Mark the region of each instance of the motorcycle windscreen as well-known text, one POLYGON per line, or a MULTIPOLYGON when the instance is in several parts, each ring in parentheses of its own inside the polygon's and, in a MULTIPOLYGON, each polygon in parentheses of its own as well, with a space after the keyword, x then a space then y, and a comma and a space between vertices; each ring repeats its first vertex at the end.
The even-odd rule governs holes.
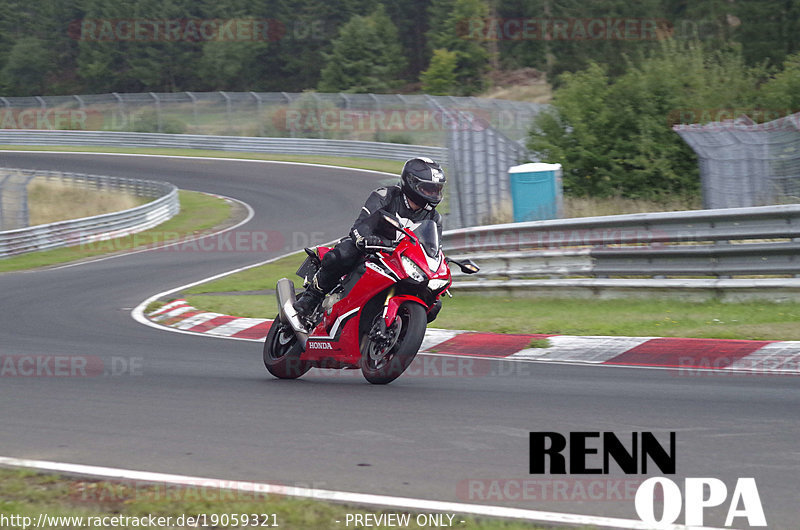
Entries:
POLYGON ((358 232, 378 235, 392 241, 396 239, 398 233, 395 228, 383 219, 383 215, 386 210, 382 208, 377 210, 354 224, 354 228, 360 230, 358 232))
POLYGON ((438 255, 440 247, 440 242, 437 224, 431 220, 424 220, 413 231, 418 238, 427 255, 435 259, 438 255))

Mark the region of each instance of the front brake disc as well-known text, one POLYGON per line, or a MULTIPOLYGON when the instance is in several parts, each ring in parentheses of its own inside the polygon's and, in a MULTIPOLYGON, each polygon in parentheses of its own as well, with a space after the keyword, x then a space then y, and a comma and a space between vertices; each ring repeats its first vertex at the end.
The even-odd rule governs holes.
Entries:
MULTIPOLYGON (((390 333, 386 340, 382 340, 379 344, 371 340, 369 355, 372 360, 377 362, 384 358, 387 354, 395 345, 399 337, 402 326, 402 322, 400 318, 396 318, 391 327, 386 331, 390 333)), ((379 316, 378 318, 383 318, 379 316)))

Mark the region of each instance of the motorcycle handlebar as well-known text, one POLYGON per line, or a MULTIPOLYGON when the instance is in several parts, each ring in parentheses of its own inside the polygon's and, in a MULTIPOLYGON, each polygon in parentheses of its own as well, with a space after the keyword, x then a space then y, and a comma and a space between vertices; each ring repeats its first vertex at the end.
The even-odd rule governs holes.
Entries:
POLYGON ((394 251, 396 247, 392 246, 374 246, 368 245, 364 247, 365 251, 374 253, 378 251, 387 251, 392 252, 394 251))

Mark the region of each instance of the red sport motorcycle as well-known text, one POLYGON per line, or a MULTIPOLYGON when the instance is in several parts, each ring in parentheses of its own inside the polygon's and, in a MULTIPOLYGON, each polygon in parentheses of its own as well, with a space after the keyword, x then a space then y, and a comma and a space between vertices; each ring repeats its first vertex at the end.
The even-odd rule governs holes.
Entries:
MULTIPOLYGON (((444 257, 441 247, 436 222, 425 220, 412 228, 404 227, 396 216, 378 211, 379 224, 385 233, 400 234, 399 240, 390 247, 367 247, 366 259, 349 274, 343 277, 306 322, 302 322, 294 308, 296 298, 293 282, 285 277, 279 280, 276 287, 279 311, 266 338, 263 353, 264 364, 271 374, 282 379, 296 379, 314 367, 323 368, 360 369, 368 382, 375 384, 387 384, 401 375, 415 358, 423 339, 427 324, 435 319, 441 307, 441 297, 451 285, 450 262, 458 265, 463 273, 477 273, 479 269, 470 259, 460 262, 444 257)), ((308 256, 297 272, 307 286, 330 247, 318 247, 314 250, 306 249, 308 256)))

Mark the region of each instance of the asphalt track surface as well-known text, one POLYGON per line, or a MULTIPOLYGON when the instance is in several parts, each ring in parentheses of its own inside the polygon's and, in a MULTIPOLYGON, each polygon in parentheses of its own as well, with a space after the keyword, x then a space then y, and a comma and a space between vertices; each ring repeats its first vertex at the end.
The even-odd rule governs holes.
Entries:
MULTIPOLYGON (((134 359, 137 375, 87 377, 0 377, 0 456, 24 458, 422 498, 637 519, 633 499, 585 500, 578 484, 582 479, 643 480, 643 475, 625 476, 617 470, 606 476, 541 477, 529 475, 528 431, 613 431, 623 438, 633 431, 653 431, 664 442, 669 431, 677 431, 677 474, 671 478, 682 485, 682 477, 717 477, 732 491, 738 477, 755 477, 769 528, 797 528, 800 478, 800 398, 795 377, 682 373, 678 371, 499 362, 484 377, 402 377, 389 386, 371 386, 360 377, 321 376, 312 372, 297 381, 276 381, 263 370, 260 344, 176 334, 147 327, 132 320, 130 310, 150 295, 285 252, 285 247, 268 252, 150 251, 72 267, 0 275, 0 355, 67 355, 102 359, 106 366, 134 359), (516 487, 524 480, 574 479, 567 500, 526 499, 516 487), (499 502, 490 480, 511 480, 499 502)), ((292 233, 330 240, 345 233, 365 197, 385 176, 346 170, 281 164, 89 155, 16 154, 0 152, 0 166, 62 170, 167 180, 183 188, 220 194, 246 201, 256 211, 252 221, 238 230, 280 232, 291 247, 292 233)), ((710 513, 704 524, 722 526, 726 505, 710 513)))

